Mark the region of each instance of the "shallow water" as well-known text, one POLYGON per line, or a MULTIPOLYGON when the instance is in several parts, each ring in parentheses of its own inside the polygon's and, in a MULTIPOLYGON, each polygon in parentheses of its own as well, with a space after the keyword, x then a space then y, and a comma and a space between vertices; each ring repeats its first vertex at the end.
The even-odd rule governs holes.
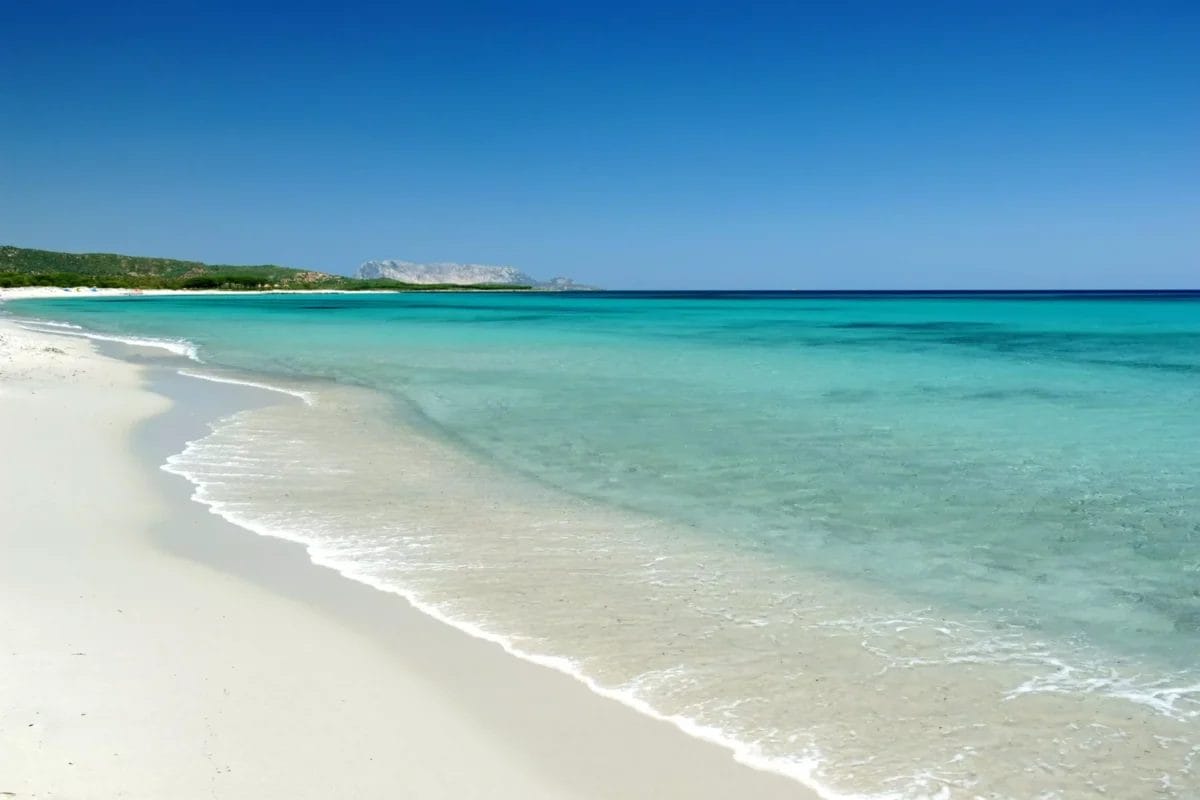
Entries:
POLYGON ((8 304, 9 313, 66 321, 114 336, 187 340, 205 366, 311 393, 317 401, 237 415, 175 459, 171 467, 198 482, 204 499, 251 527, 308 542, 316 557, 382 587, 406 592, 434 611, 589 678, 595 686, 725 738, 744 754, 832 792, 901 797, 1195 797, 1200 791, 1200 498, 1194 489, 1200 465, 1200 297, 857 297, 786 295, 424 295, 191 297, 28 301, 8 304))

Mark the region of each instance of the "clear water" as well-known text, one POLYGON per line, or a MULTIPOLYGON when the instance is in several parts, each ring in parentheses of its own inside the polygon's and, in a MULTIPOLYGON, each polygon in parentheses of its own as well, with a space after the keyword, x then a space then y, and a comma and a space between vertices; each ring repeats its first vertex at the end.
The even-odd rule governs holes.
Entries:
POLYGON ((180 456, 172 467, 196 481, 204 498, 249 527, 306 541, 316 556, 365 581, 409 594, 431 610, 578 673, 601 689, 727 741, 747 759, 782 770, 829 794, 906 797, 1197 797, 1200 785, 1200 296, 884 296, 600 294, 575 295, 465 294, 141 297, 24 301, 5 304, 9 314, 64 321, 119 337, 188 340, 205 366, 313 392, 315 406, 291 404, 238 415, 180 456))

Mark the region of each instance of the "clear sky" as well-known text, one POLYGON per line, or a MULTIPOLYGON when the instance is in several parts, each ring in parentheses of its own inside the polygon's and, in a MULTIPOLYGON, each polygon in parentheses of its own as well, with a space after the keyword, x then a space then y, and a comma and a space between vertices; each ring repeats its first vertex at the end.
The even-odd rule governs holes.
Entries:
POLYGON ((611 288, 843 288, 1200 287, 1200 2, 1155 2, 623 3, 397 4, 313 3, 28 3, 0 0, 0 244, 168 256, 227 263, 279 263, 348 273, 370 257, 513 264, 539 277, 562 274, 611 288))

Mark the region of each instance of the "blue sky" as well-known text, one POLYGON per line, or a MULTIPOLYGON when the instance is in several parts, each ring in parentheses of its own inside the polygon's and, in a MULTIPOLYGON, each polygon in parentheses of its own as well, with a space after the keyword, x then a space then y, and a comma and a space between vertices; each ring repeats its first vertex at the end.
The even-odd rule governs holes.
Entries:
POLYGON ((0 77, 0 244, 169 256, 228 263, 278 263, 347 272, 369 257, 513 264, 539 276, 563 274, 607 287, 766 288, 1198 287, 1200 280, 1200 7, 1194 3, 1001 3, 373 4, 67 3, 5 4, 0 77))

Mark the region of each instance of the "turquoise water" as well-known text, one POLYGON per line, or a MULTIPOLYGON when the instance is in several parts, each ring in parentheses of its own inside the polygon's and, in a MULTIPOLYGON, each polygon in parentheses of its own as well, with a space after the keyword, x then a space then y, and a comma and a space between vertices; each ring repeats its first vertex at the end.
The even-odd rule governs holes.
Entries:
MULTIPOLYGON (((320 489, 352 475, 359 504, 390 497, 398 505, 351 521, 344 507, 307 535, 322 544, 355 540, 338 558, 360 562, 375 583, 403 585, 446 613, 573 664, 604 687, 625 689, 660 710, 723 729, 773 763, 791 759, 812 786, 876 796, 1099 796, 1106 761, 1143 781, 1122 796, 1192 796, 1200 795, 1200 668, 1200 296, 661 294, 472 294, 202 296, 33 300, 5 304, 9 314, 62 321, 114 336, 189 341, 205 366, 311 389, 324 405, 234 422, 212 452, 226 452, 252 429, 312 437, 302 459, 309 469, 328 458, 325 483, 312 483, 313 507, 337 502, 320 489), (549 558, 556 532, 512 562, 496 551, 513 586, 467 580, 449 567, 484 570, 489 540, 449 541, 467 522, 416 515, 418 482, 458 457, 491 492, 489 504, 526 496, 525 508, 553 508, 597 553, 663 560, 646 591, 646 575, 614 588, 579 565, 567 604, 511 594, 571 565, 569 548, 549 558), (952 719, 1009 720, 1026 703, 1031 751, 1046 753, 1079 726, 1136 713, 1155 756, 1080 741, 1096 762, 1060 761, 1026 783, 996 789, 1029 755, 983 740, 953 753, 931 739, 889 766, 863 768, 831 717, 864 712, 850 698, 878 673, 884 686, 896 671, 910 683, 891 687, 880 722, 902 732, 901 717, 952 719), (656 609, 695 612, 706 645, 650 659, 665 630, 650 623, 656 609), (620 593, 636 620, 614 634, 578 633, 604 594, 620 593), (852 681, 826 711, 802 694, 783 711, 769 701, 797 690, 805 676, 852 681), (960 709, 934 708, 916 715, 924 686, 957 684, 960 709), (446 450, 419 475, 406 474, 411 436, 446 450), (817 586, 837 603, 782 614, 780 604, 817 586), (632 652, 646 642, 646 662, 604 652, 609 646, 632 652), (960 763, 975 759, 966 777, 930 764, 960 763), (364 425, 382 426, 352 448, 364 425), (831 658, 799 658, 814 647, 831 658)), ((436 480, 488 525, 488 511, 448 474, 436 480)), ((239 497, 243 516, 271 517, 268 501, 239 497)))

